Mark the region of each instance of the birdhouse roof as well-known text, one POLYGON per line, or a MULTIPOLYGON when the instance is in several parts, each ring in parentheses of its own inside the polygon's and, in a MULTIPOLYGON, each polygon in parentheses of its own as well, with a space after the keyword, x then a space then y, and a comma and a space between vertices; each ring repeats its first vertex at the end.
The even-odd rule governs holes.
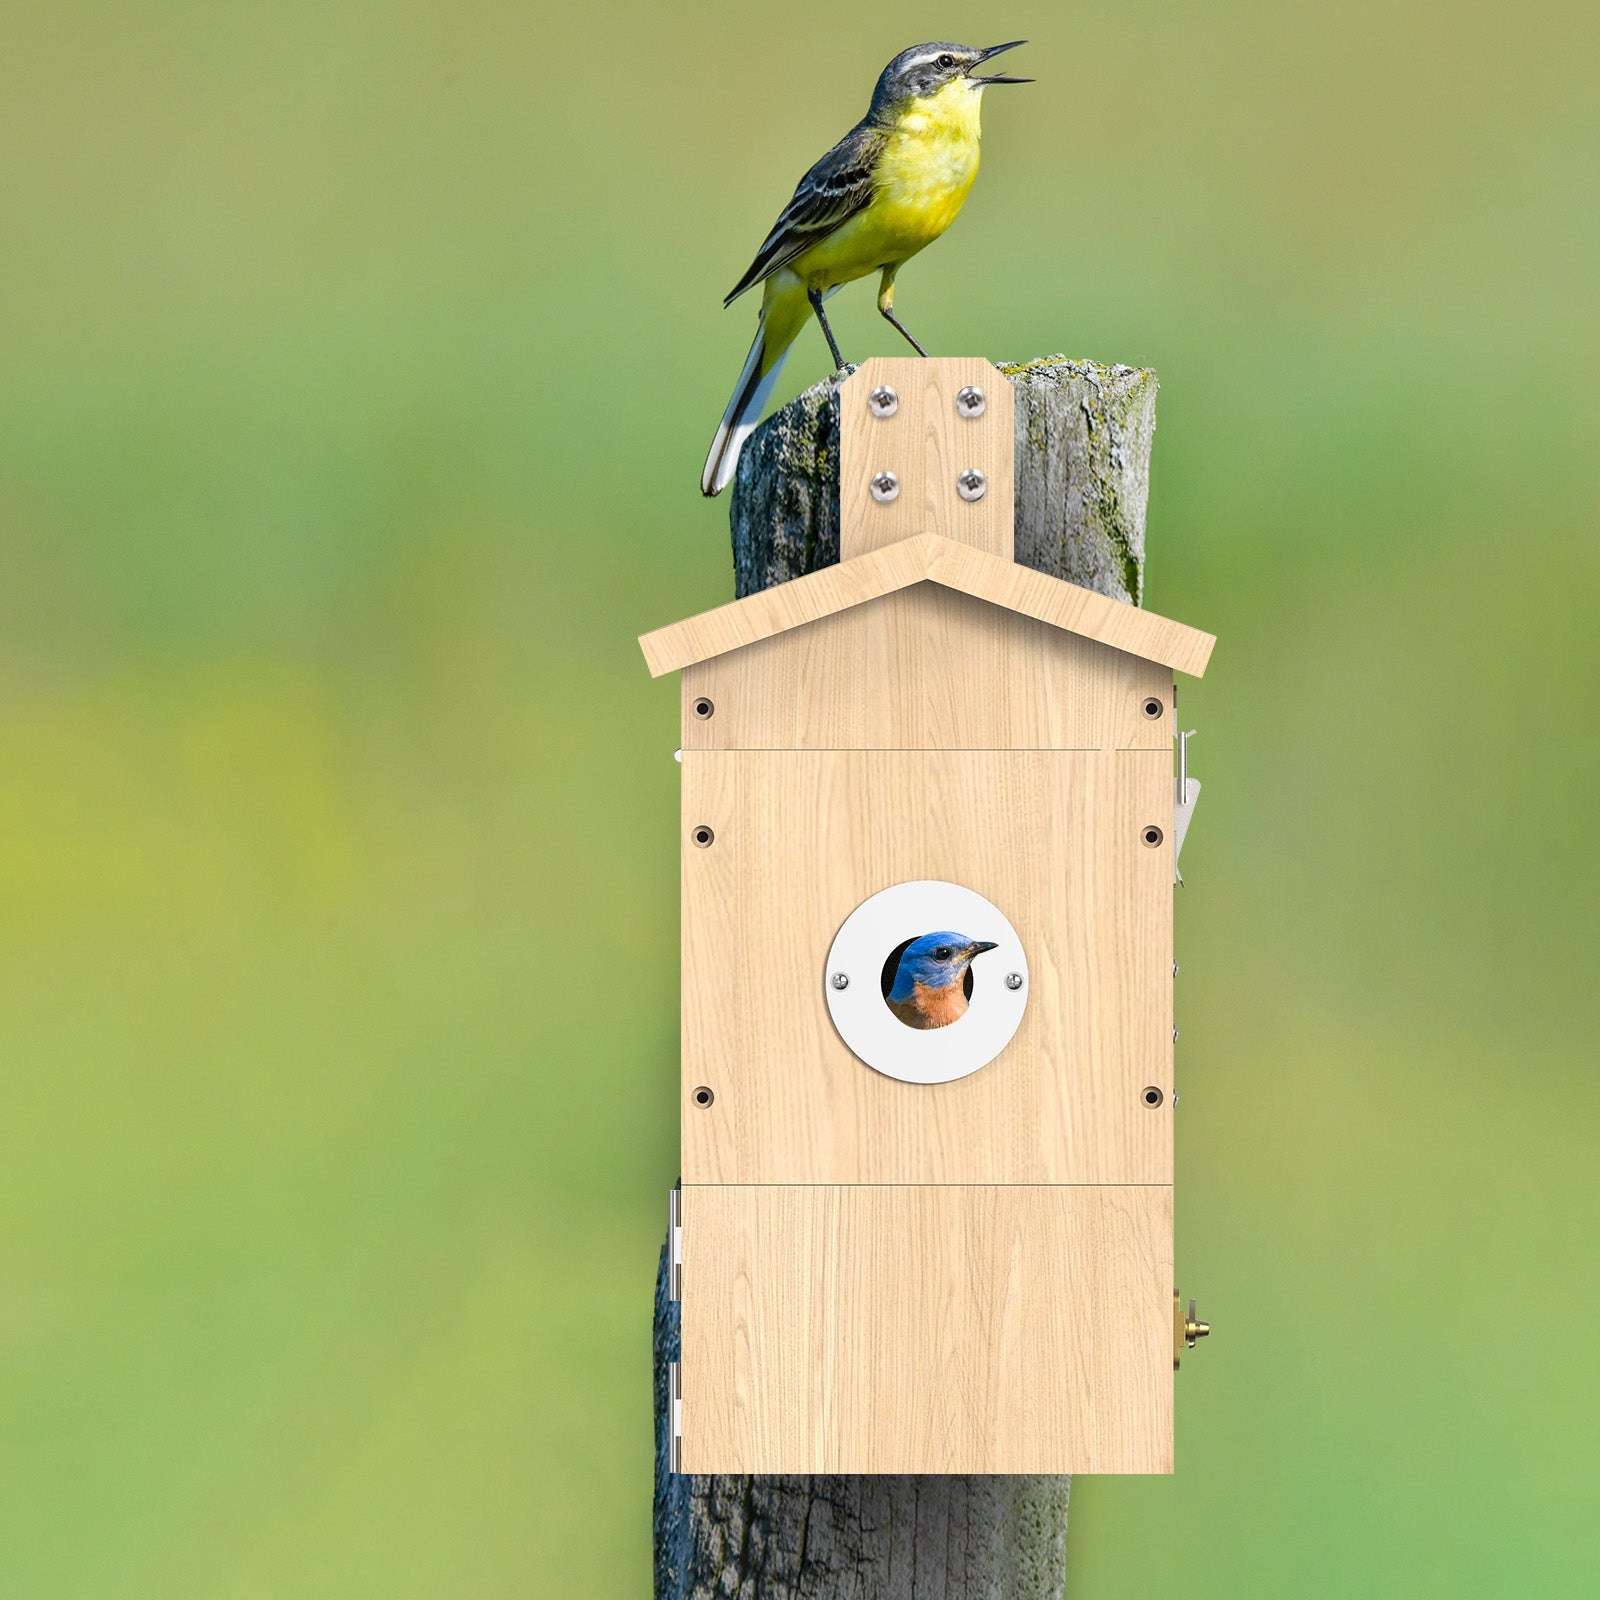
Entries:
POLYGON ((1197 678, 1204 674, 1215 636, 939 535, 927 532, 869 552, 641 636, 640 643, 652 677, 688 667, 924 581, 933 582, 1197 678))

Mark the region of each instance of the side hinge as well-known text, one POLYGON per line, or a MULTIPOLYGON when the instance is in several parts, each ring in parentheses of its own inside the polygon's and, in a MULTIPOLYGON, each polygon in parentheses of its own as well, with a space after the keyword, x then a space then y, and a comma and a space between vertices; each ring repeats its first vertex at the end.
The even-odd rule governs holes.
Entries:
POLYGON ((676 1187, 669 1192, 668 1292, 669 1301, 681 1303, 682 1295, 682 1241, 681 1188, 676 1187))
POLYGON ((670 1362, 668 1369, 668 1383, 669 1387, 668 1406, 669 1414, 668 1471, 675 1474, 682 1472, 681 1461, 681 1367, 679 1362, 670 1362))

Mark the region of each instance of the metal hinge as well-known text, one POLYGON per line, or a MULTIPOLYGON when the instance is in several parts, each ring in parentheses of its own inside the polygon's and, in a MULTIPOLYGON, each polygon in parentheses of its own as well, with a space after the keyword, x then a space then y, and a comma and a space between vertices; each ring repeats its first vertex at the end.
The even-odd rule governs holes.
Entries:
POLYGON ((669 1301, 682 1303, 682 1243, 681 1188, 675 1188, 669 1191, 668 1293, 669 1301))
POLYGON ((681 1370, 679 1362, 670 1362, 668 1366, 668 1425, 669 1429, 668 1452, 668 1471, 675 1474, 681 1472, 681 1370))

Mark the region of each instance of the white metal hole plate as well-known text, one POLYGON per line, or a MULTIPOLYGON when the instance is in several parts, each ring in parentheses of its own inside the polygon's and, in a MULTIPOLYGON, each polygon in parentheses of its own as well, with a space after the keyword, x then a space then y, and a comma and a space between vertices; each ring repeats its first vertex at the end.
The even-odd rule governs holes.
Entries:
POLYGON ((987 898, 959 885, 932 879, 897 884, 868 898, 846 920, 833 941, 821 979, 833 1023, 845 1043, 859 1059, 882 1074, 907 1082, 933 1084, 964 1078, 994 1060, 1015 1035, 1028 1002, 1029 976, 1022 944, 1010 921, 987 898), (888 1007, 881 988, 881 971, 890 952, 908 940, 945 929, 997 945, 976 958, 972 965, 973 989, 965 1015, 944 1027, 921 1030, 903 1024, 888 1007), (832 975, 842 972, 850 979, 846 988, 835 989, 832 975), (1005 978, 1013 972, 1023 978, 1019 989, 1008 989, 1005 978))

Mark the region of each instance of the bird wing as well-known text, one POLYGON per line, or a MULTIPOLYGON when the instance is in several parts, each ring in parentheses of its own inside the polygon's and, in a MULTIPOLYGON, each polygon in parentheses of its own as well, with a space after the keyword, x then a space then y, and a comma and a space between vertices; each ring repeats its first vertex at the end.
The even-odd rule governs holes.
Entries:
POLYGON ((725 299, 725 305, 796 258, 868 204, 872 196, 874 172, 887 137, 883 130, 864 122, 855 127, 805 174, 745 274, 725 299))

